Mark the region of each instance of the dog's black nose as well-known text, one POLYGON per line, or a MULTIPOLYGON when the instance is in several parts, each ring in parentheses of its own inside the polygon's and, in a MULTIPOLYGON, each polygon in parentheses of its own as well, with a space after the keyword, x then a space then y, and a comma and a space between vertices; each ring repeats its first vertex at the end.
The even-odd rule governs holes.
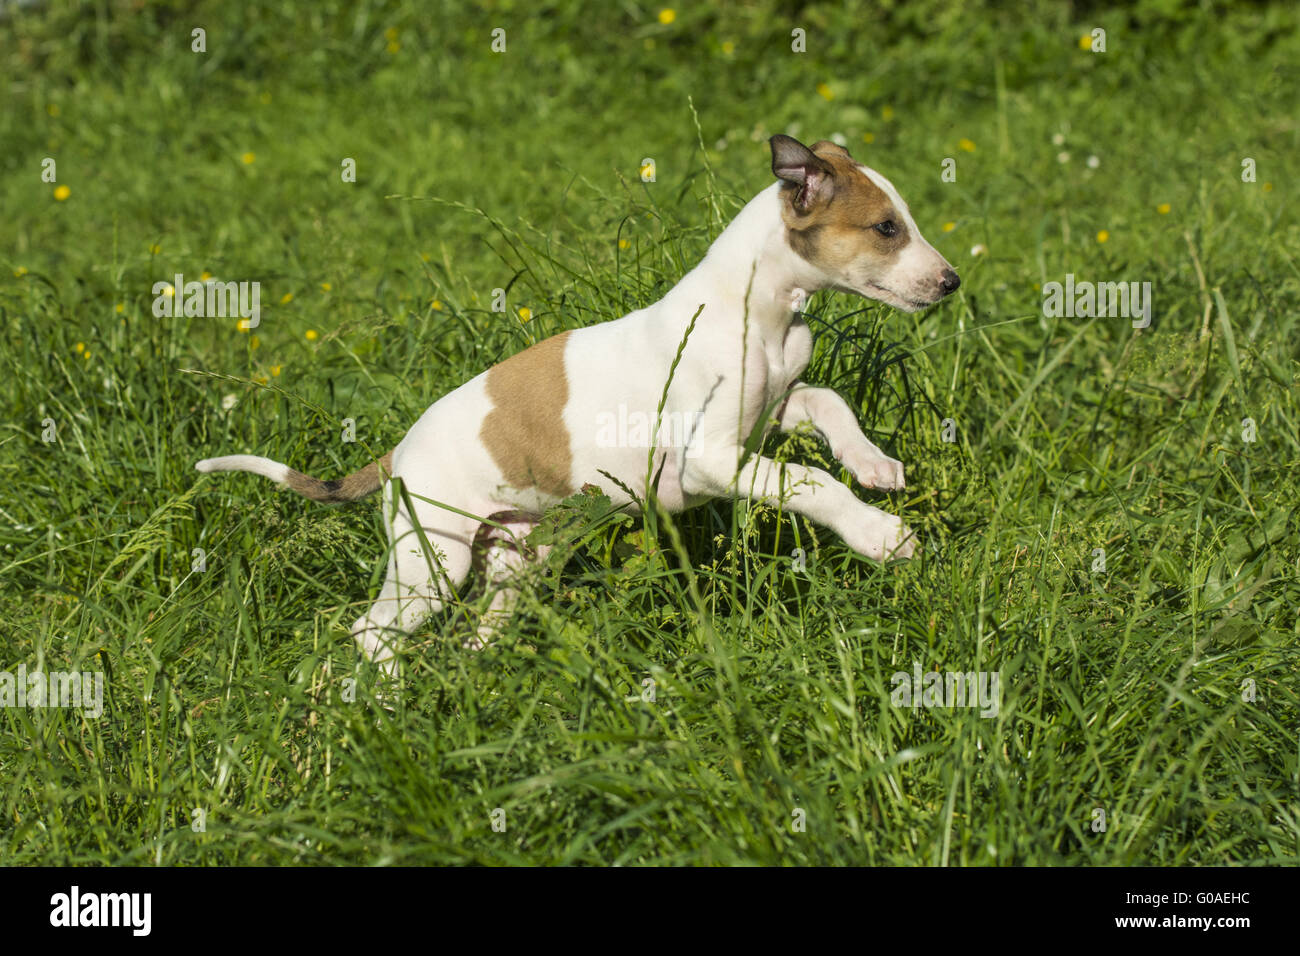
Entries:
POLYGON ((941 276, 940 287, 944 295, 950 294, 960 286, 960 279, 956 273, 951 269, 945 269, 941 276))

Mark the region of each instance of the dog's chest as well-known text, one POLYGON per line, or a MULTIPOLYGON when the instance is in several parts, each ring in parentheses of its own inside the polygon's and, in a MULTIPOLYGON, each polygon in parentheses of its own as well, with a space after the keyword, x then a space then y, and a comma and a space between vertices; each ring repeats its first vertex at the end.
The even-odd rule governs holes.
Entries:
POLYGON ((765 409, 770 415, 789 387, 797 381, 809 364, 812 352, 812 340, 810 328, 802 319, 795 319, 781 337, 773 336, 765 338, 757 336, 746 351, 743 414, 746 429, 752 428, 765 409))

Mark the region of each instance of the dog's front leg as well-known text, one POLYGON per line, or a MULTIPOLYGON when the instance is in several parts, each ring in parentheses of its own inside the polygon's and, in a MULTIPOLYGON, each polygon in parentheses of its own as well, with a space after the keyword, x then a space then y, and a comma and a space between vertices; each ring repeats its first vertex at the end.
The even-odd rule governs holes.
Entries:
POLYGON ((793 431, 805 422, 810 423, 822 436, 835 456, 863 486, 884 490, 897 490, 905 487, 903 463, 889 457, 866 438, 846 401, 833 390, 796 383, 780 414, 780 429, 786 432, 793 431))
POLYGON ((753 455, 736 471, 742 450, 737 446, 717 448, 687 459, 682 476, 683 489, 689 495, 706 495, 712 497, 752 498, 774 506, 780 505, 834 531, 855 551, 880 562, 892 557, 910 558, 916 545, 914 534, 901 520, 861 501, 846 487, 824 470, 796 464, 782 465, 767 457, 753 455))

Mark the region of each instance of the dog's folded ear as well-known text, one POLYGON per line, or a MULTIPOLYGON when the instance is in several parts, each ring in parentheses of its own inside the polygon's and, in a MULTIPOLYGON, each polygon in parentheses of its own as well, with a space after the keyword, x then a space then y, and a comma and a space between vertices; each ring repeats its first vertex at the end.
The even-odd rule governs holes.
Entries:
POLYGON ((772 152, 772 171, 777 178, 797 189, 791 203, 797 211, 806 212, 815 204, 829 196, 832 188, 832 168, 806 146, 789 136, 778 134, 771 137, 770 144, 772 152))
POLYGON ((810 147, 811 151, 815 154, 820 154, 826 152, 831 152, 851 160, 853 155, 844 147, 832 141, 823 140, 815 143, 810 147))

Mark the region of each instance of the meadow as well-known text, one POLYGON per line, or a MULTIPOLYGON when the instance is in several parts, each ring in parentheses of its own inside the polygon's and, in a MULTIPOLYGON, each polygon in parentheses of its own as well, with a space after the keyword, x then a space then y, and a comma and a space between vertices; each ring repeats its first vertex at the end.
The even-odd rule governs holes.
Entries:
MULTIPOLYGON (((1298 7, 1277 3, 736 3, 168 2, 8 5, 0 16, 5 106, 0 112, 0 478, 0 671, 102 673, 104 710, 0 706, 0 864, 241 864, 1294 865, 1300 861, 1300 295, 1298 7), (537 539, 556 544, 500 643, 479 654, 462 648, 485 601, 472 587, 410 639, 399 689, 382 696, 347 632, 383 580, 379 499, 326 509, 251 476, 199 476, 195 460, 238 451, 269 456, 322 478, 340 478, 392 447, 433 400, 533 342, 655 302, 692 266, 739 208, 771 180, 768 136, 835 140, 895 182, 925 235, 960 271, 960 291, 917 315, 830 292, 805 307, 817 341, 807 380, 844 394, 871 439, 907 465, 907 491, 859 495, 905 517, 924 542, 913 561, 876 565, 784 510, 721 501, 680 515, 616 513, 594 492, 553 511, 537 539), (260 283, 260 320, 155 314, 156 285, 180 276, 260 283), (1043 289, 1067 279, 1151 283, 1151 320, 1048 314, 1043 289), (898 673, 996 673, 997 708, 899 705, 898 673)), ((842 472, 815 438, 775 434, 766 453, 842 472)))

